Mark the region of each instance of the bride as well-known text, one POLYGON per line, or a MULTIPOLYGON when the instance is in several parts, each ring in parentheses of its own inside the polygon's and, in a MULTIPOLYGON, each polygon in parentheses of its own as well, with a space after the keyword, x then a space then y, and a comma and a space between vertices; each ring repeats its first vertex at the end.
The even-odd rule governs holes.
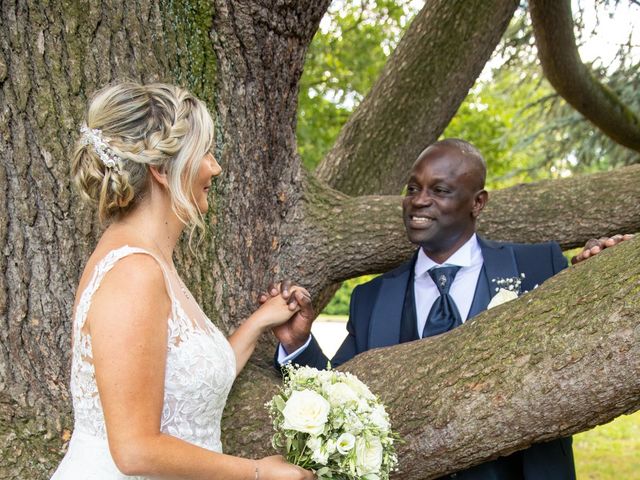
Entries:
POLYGON ((234 480, 313 479, 314 475, 275 456, 252 460, 222 454, 220 438, 220 419, 232 381, 248 360, 261 333, 286 322, 296 311, 309 305, 308 292, 298 287, 289 304, 280 296, 272 297, 245 321, 227 341, 218 329, 208 320, 176 272, 173 261, 174 248, 185 226, 191 237, 196 229, 204 229, 203 214, 207 209, 212 178, 222 173, 211 152, 213 141, 213 122, 204 104, 187 91, 170 85, 121 83, 101 89, 91 100, 72 163, 72 175, 83 197, 96 206, 100 219, 109 224, 89 259, 78 286, 73 319, 71 386, 75 425, 68 452, 54 474, 54 480, 147 478, 216 479, 234 480))

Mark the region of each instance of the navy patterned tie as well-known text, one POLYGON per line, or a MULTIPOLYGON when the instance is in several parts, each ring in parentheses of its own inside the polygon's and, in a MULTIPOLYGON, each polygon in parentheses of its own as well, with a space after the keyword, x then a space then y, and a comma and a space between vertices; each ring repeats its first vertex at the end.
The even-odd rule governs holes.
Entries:
POLYGON ((448 266, 444 267, 431 268, 428 272, 439 290, 440 294, 433 305, 428 315, 422 334, 422 338, 440 334, 452 329, 462 324, 460 315, 453 299, 449 294, 449 290, 454 279, 460 267, 458 266, 448 266))

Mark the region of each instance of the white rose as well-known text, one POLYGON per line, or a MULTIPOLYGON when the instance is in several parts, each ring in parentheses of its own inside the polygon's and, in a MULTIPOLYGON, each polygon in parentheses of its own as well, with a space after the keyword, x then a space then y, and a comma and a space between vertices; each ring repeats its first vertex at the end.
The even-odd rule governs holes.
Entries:
POLYGON ((357 410, 359 414, 367 414, 371 412, 372 410, 371 405, 370 407, 369 401, 363 398, 359 398, 358 403, 357 410))
POLYGON ((334 384, 329 384, 325 386, 325 390, 327 394, 329 401, 332 406, 336 406, 341 405, 345 403, 358 400, 358 396, 356 392, 346 384, 342 382, 339 382, 334 384))
POLYGON ((321 434, 327 421, 330 408, 330 404, 322 396, 311 390, 304 390, 300 391, 294 391, 289 399, 288 399, 282 412, 284 417, 283 428, 317 435, 321 434))
POLYGON ((373 409, 373 410, 369 417, 372 423, 381 430, 386 431, 389 429, 390 425, 387 414, 384 408, 380 404, 373 409))
POLYGON ((367 399, 373 400, 375 397, 366 385, 353 375, 347 373, 345 379, 345 383, 353 390, 358 394, 362 396, 367 399))
POLYGON ((361 437, 356 442, 356 467, 358 475, 364 476, 370 474, 375 474, 379 473, 383 458, 383 448, 380 440, 376 437, 366 439, 361 437))
POLYGON ((338 438, 336 447, 339 453, 343 455, 347 454, 351 450, 352 450, 355 444, 355 437, 350 433, 344 433, 338 438))
POLYGON ((512 300, 518 298, 518 294, 514 291, 501 288, 491 300, 486 309, 490 309, 497 306, 512 300))

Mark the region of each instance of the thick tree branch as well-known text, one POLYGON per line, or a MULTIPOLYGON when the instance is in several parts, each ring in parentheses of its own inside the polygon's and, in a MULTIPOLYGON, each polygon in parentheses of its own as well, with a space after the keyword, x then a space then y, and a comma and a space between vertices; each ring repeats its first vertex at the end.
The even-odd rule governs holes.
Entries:
POLYGON ((530 0, 530 10, 538 52, 545 75, 553 86, 564 99, 604 133, 616 142, 640 153, 640 117, 625 105, 614 92, 597 80, 582 61, 577 49, 573 28, 573 21, 570 0, 530 0))
MULTIPOLYGON (((407 260, 415 248, 406 238, 401 215, 401 196, 374 196, 350 197, 330 189, 310 175, 307 180, 302 209, 291 219, 289 240, 280 252, 295 269, 286 273, 311 289, 316 294, 333 283, 364 274, 386 271, 407 260)), ((640 231, 640 166, 635 165, 608 172, 520 185, 490 193, 490 201, 479 220, 479 232, 490 239, 526 243, 556 241, 565 249, 581 246, 590 238, 619 233, 640 231)))
POLYGON ((416 17, 386 65, 380 78, 344 127, 334 147, 316 171, 318 176, 334 188, 349 195, 379 194, 397 194, 411 165, 422 149, 437 139, 457 109, 493 51, 519 3, 513 0, 428 0, 422 10, 416 17))
MULTIPOLYGON (((579 432, 640 408, 640 270, 640 263, 631 260, 640 257, 640 239, 633 239, 567 270, 516 301, 485 313, 458 329, 438 337, 364 353, 341 367, 356 374, 379 394, 390 410, 393 424, 405 441, 400 447, 400 472, 394 477, 406 480, 430 478, 524 448, 533 443, 579 432)), ((228 451, 245 455, 267 453, 271 427, 265 411, 254 407, 267 401, 277 388, 272 374, 253 371, 237 387, 228 405, 224 434, 228 451)))
POLYGON ((589 238, 640 231, 640 164, 611 171, 520 185, 490 193, 490 202, 480 218, 479 231, 490 239, 528 243, 555 241, 564 249, 582 246, 589 238))

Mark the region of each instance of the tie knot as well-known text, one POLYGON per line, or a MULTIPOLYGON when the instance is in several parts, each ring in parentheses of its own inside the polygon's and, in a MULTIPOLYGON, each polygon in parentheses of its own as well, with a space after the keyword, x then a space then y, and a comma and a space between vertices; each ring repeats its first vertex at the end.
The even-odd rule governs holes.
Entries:
POLYGON ((441 295, 447 294, 456 275, 458 271, 461 267, 457 266, 447 266, 443 267, 438 267, 430 269, 428 272, 431 277, 436 285, 441 295))

